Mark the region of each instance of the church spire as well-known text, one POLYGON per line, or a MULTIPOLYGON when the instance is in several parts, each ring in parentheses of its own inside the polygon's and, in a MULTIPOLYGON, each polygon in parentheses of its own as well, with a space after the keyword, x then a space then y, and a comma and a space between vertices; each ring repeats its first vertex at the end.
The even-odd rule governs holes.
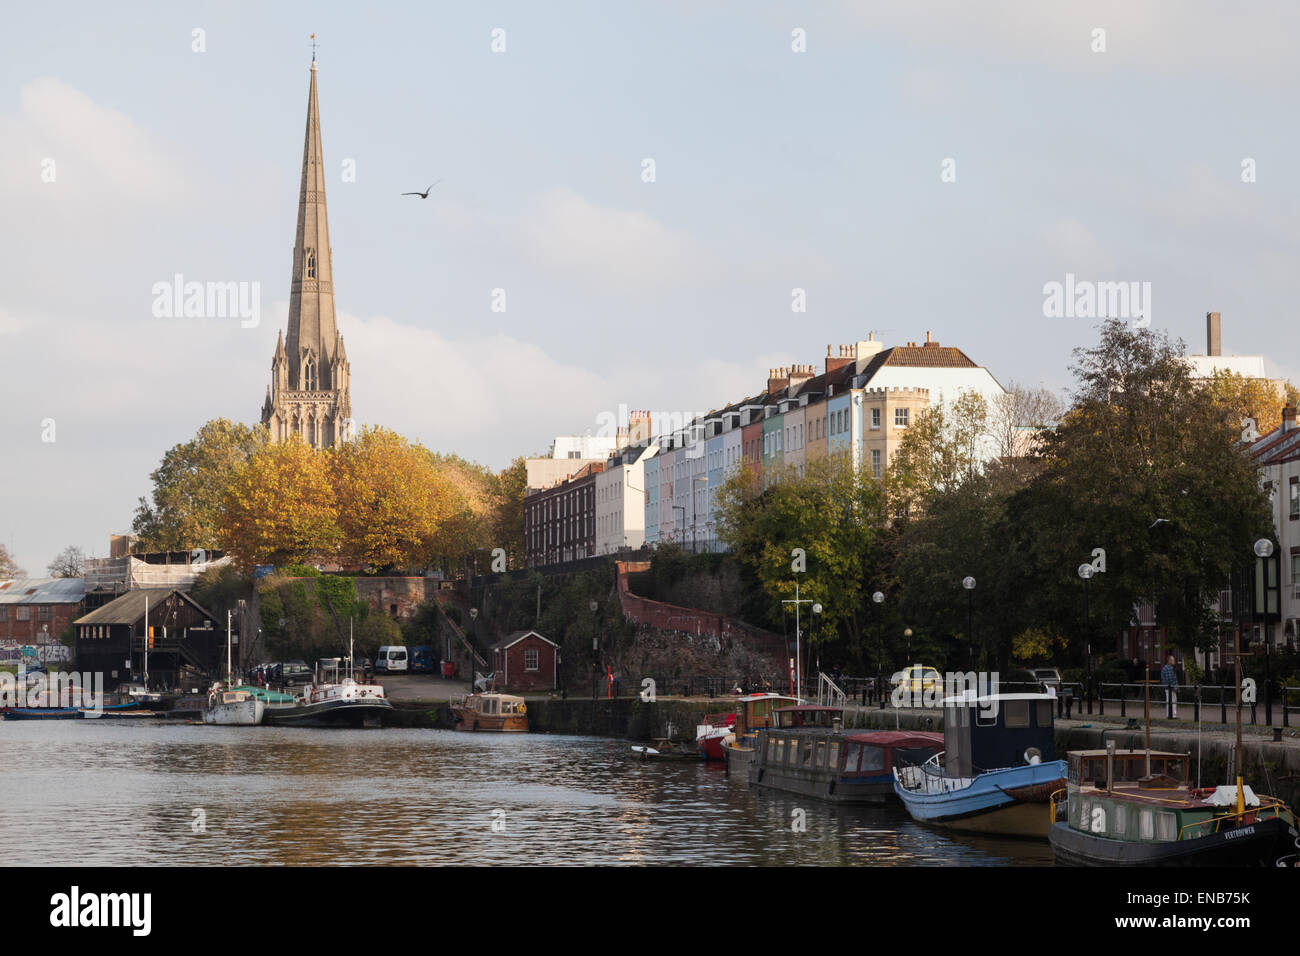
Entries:
POLYGON ((293 259, 286 351, 289 361, 290 387, 301 389, 330 389, 335 383, 326 380, 337 333, 332 282, 332 267, 326 201, 326 182, 317 91, 317 65, 313 54, 301 175, 299 205, 293 259))

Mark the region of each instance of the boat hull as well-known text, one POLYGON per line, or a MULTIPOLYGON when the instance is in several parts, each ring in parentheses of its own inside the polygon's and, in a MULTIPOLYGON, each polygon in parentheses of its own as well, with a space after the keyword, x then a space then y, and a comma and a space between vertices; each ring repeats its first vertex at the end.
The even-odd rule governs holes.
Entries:
POLYGON ((224 726, 257 726, 263 722, 267 705, 265 701, 253 698, 234 702, 215 704, 204 712, 203 719, 205 724, 224 726))
POLYGON ((897 778, 892 787, 914 820, 956 831, 990 835, 1046 839, 1053 822, 1050 817, 1049 800, 1051 793, 1065 787, 1066 763, 1060 760, 981 773, 963 785, 935 792, 906 788, 897 778))
POLYGON ((1050 828, 1049 839, 1058 864, 1076 866, 1164 866, 1173 867, 1270 866, 1292 848, 1297 833, 1283 818, 1272 818, 1195 839, 1153 843, 1119 841, 1074 830, 1064 823, 1056 823, 1050 828))
POLYGON ((368 728, 381 727, 393 710, 391 703, 382 697, 356 700, 328 700, 314 703, 266 706, 262 723, 275 726, 368 728))
POLYGON ((457 723, 454 729, 475 732, 479 731, 490 732, 529 732, 529 727, 527 714, 492 715, 479 713, 470 708, 453 707, 452 711, 457 723))
POLYGON ((81 710, 74 708, 6 708, 3 713, 5 719, 14 720, 48 720, 79 719, 83 716, 81 710))

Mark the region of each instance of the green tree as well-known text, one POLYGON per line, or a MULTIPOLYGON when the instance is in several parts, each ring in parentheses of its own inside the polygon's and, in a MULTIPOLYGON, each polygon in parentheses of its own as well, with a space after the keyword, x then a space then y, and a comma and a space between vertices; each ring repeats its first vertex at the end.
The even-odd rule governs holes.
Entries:
POLYGON ((216 419, 205 423, 192 440, 175 446, 166 452, 159 466, 150 476, 153 486, 151 501, 140 497, 133 523, 133 531, 137 538, 136 549, 142 551, 165 550, 216 549, 222 547, 219 518, 229 479, 251 455, 266 445, 265 428, 216 419))

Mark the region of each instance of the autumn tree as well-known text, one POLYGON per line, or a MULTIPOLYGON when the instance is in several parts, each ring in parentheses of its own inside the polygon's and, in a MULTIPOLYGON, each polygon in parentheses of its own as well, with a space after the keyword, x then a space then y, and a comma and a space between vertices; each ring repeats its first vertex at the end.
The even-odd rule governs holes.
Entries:
POLYGON ((332 484, 335 492, 344 563, 383 569, 407 567, 421 562, 431 542, 453 510, 455 503, 445 480, 440 477, 429 454, 388 429, 373 427, 364 430, 353 440, 342 444, 330 452, 332 484))
POLYGON ((264 444, 254 450, 246 460, 233 465, 217 520, 217 540, 231 555, 234 562, 241 570, 248 571, 258 564, 315 563, 337 559, 343 538, 328 456, 313 449, 297 435, 282 443, 264 444))
POLYGON ((175 446, 166 452, 159 467, 149 476, 154 485, 150 501, 140 497, 133 522, 138 550, 180 550, 220 548, 219 519, 230 477, 252 454, 266 445, 265 428, 217 419, 204 424, 192 440, 175 446))
POLYGON ((1215 404, 1222 408, 1227 417, 1243 427, 1243 418, 1254 418, 1259 434, 1265 434, 1277 428, 1281 421, 1281 409, 1284 404, 1296 406, 1300 393, 1290 382, 1280 383, 1270 380, 1246 377, 1240 374, 1224 370, 1219 370, 1203 383, 1215 404))

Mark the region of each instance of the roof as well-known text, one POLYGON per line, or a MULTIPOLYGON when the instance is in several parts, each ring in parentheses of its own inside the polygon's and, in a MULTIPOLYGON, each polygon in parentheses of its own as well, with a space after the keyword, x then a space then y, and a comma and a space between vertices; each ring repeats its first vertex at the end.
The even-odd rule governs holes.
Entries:
POLYGON ((778 708, 776 713, 807 712, 818 712, 825 711, 842 712, 845 708, 825 705, 800 705, 791 707, 778 708))
POLYGON ((931 732, 901 731, 877 731, 857 733, 846 735, 846 740, 850 742, 871 744, 881 746, 899 746, 909 744, 941 744, 945 741, 943 734, 931 732))
POLYGON ((941 702, 945 706, 963 704, 981 705, 1001 701, 1026 700, 1042 700, 1055 701, 1056 697, 1050 694, 1042 693, 1021 693, 987 694, 980 697, 968 692, 967 694, 953 696, 946 698, 941 702))
POLYGON ((865 372, 869 377, 883 365, 936 368, 940 367, 955 368, 978 368, 979 366, 957 347, 944 346, 931 342, 922 345, 910 346, 898 346, 883 350, 868 363, 865 372))
POLYGON ((178 595, 209 618, 214 616, 182 591, 171 588, 133 590, 74 621, 75 625, 133 624, 144 617, 146 606, 150 608, 156 607, 172 594, 178 595))
POLYGON ((491 645, 489 649, 494 651, 507 649, 522 640, 530 636, 536 637, 555 647, 559 647, 556 643, 542 636, 538 631, 531 630, 520 630, 513 632, 506 637, 491 645))
POLYGON ((74 578, 39 578, 17 579, 0 582, 0 604, 55 604, 60 603, 73 604, 80 603, 85 597, 85 579, 80 577, 74 578))

